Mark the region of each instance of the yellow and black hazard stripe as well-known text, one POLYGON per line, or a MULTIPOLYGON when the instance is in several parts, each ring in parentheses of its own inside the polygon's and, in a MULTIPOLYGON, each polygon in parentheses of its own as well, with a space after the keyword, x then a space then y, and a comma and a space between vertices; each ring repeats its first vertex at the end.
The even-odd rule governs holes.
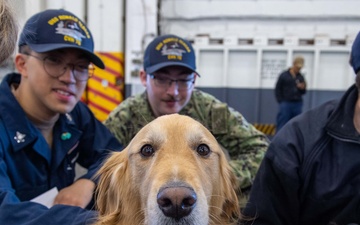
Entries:
POLYGON ((124 66, 123 53, 117 52, 97 52, 96 54, 102 59, 105 65, 105 69, 104 70, 97 68, 95 69, 94 74, 89 80, 87 84, 87 87, 82 99, 89 107, 92 111, 97 119, 104 121, 107 117, 110 112, 119 104, 123 101, 124 97, 124 66))
POLYGON ((254 125, 256 128, 257 129, 265 134, 269 136, 271 136, 275 135, 276 129, 276 128, 275 124, 264 124, 254 123, 254 125))

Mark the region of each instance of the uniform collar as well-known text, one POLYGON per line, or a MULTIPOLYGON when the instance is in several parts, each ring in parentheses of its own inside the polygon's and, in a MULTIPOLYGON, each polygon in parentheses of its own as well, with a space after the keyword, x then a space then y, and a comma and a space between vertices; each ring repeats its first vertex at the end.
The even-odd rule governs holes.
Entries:
POLYGON ((356 102, 358 98, 358 91, 356 85, 352 85, 346 92, 341 99, 339 103, 333 112, 330 116, 328 121, 326 125, 326 130, 331 134, 338 137, 352 140, 358 142, 360 141, 360 135, 356 130, 353 121, 355 106, 356 102))
POLYGON ((13 73, 6 76, 3 80, 0 86, 0 113, 2 118, 12 145, 14 150, 17 151, 23 148, 29 144, 34 142, 37 137, 38 130, 34 127, 28 119, 24 111, 20 105, 11 91, 11 84, 16 83, 20 83, 20 74, 13 73))

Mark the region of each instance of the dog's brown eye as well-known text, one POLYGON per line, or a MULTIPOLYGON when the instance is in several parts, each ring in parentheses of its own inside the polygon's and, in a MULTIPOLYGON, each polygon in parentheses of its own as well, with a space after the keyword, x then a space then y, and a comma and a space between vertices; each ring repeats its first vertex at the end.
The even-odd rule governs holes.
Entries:
POLYGON ((200 144, 197 148, 197 153, 201 156, 207 156, 211 153, 210 149, 207 145, 203 144, 200 144))
POLYGON ((144 145, 141 149, 141 154, 146 157, 149 157, 153 155, 155 151, 154 152, 154 148, 150 145, 144 145))

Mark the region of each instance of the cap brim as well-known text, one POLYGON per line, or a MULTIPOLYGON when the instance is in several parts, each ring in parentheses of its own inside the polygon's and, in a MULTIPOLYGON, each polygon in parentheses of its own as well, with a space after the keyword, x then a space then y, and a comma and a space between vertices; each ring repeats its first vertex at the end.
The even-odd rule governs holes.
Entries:
POLYGON ((146 67, 145 71, 147 74, 151 74, 163 68, 170 66, 181 66, 187 68, 192 71, 195 72, 200 78, 200 74, 188 65, 184 63, 178 62, 163 62, 147 68, 146 67))
POLYGON ((95 54, 80 46, 78 46, 67 44, 27 44, 31 49, 37 52, 41 53, 59 49, 66 48, 70 48, 82 50, 93 64, 102 69, 106 68, 102 60, 95 54))

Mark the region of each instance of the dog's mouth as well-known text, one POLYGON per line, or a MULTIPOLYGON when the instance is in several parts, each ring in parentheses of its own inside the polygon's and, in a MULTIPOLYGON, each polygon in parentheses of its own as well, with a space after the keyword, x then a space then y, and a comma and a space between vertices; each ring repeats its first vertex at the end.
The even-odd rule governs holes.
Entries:
POLYGON ((178 220, 177 220, 170 218, 166 218, 162 219, 155 224, 158 225, 160 224, 163 225, 209 225, 206 223, 207 224, 198 223, 200 222, 192 217, 184 217, 186 218, 182 218, 178 220))

